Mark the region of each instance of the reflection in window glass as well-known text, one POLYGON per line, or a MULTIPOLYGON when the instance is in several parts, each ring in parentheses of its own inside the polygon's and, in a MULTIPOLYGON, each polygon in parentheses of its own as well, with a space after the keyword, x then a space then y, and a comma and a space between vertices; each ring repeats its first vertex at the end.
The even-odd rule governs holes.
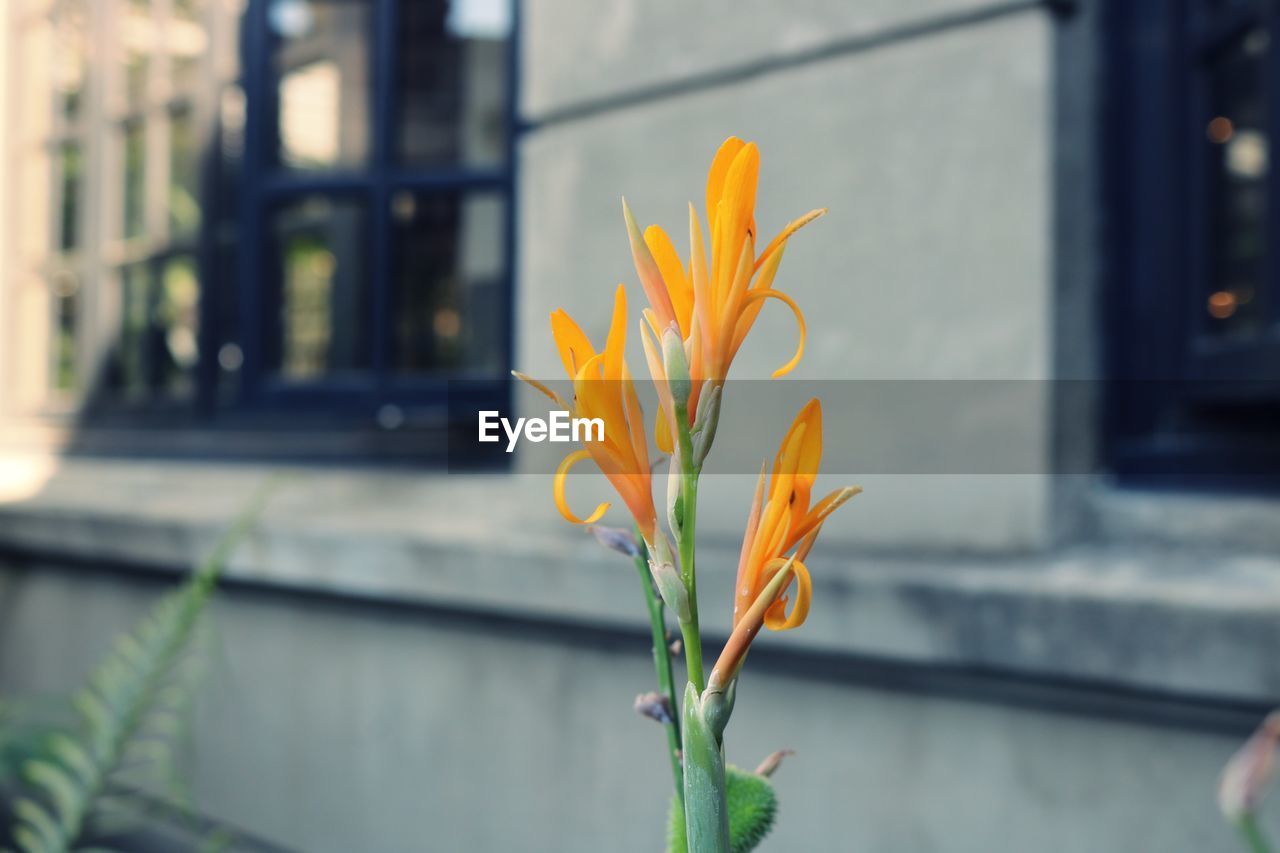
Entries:
POLYGON ((169 220, 171 228, 179 234, 192 232, 198 228, 200 220, 199 193, 199 157, 197 136, 194 118, 190 110, 185 109, 173 112, 170 125, 170 163, 169 220))
POLYGON ((1267 235, 1268 219, 1266 183, 1269 166, 1269 119, 1266 105, 1269 35, 1264 29, 1254 29, 1238 39, 1210 66, 1208 79, 1212 111, 1205 130, 1212 163, 1210 211, 1211 222, 1210 285, 1206 305, 1211 330, 1218 334, 1251 335, 1260 328, 1267 235))
POLYGON ((65 142, 60 147, 61 187, 59 225, 59 248, 64 251, 71 251, 79 246, 79 220, 81 204, 81 191, 83 184, 81 148, 79 142, 65 142))
POLYGON ((80 289, 78 279, 68 271, 54 276, 51 282, 53 305, 53 335, 51 388, 60 392, 73 392, 79 387, 77 348, 77 334, 80 310, 80 289))
POLYGON ((275 366, 289 379, 307 380, 331 373, 363 369, 369 367, 367 333, 369 312, 364 253, 362 205, 353 201, 313 197, 279 211, 274 218, 273 228, 280 267, 281 301, 279 351, 275 366))
POLYGON ((505 204, 502 195, 487 193, 464 195, 418 195, 403 191, 395 196, 393 204, 397 252, 394 313, 394 368, 404 374, 455 370, 500 373, 504 363, 503 322, 505 301, 503 297, 505 204))
POLYGON ((158 348, 162 356, 159 373, 160 384, 173 395, 182 396, 190 394, 194 387, 194 373, 198 356, 197 333, 199 288, 194 257, 187 255, 171 258, 165 262, 156 307, 155 318, 162 347, 158 348))
POLYGON ((123 236, 128 239, 142 235, 146 230, 145 209, 146 142, 144 124, 139 121, 127 123, 124 129, 123 150, 124 159, 123 180, 123 236))
POLYGON ((500 164, 505 157, 508 128, 507 44, 511 26, 510 0, 419 0, 402 4, 398 32, 398 115, 397 142, 401 161, 416 165, 462 165, 479 166, 500 164))
POLYGON ((271 0, 267 16, 276 39, 274 65, 279 87, 278 137, 280 163, 295 169, 323 169, 359 167, 368 161, 371 96, 368 47, 371 25, 371 5, 369 0, 271 0))

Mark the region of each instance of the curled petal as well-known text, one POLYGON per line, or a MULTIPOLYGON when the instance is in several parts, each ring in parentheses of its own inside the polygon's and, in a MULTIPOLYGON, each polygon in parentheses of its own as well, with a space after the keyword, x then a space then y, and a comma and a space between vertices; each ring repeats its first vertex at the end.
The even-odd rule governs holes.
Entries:
MULTIPOLYGON (((805 622, 810 608, 811 594, 811 579, 806 566, 799 559, 792 559, 792 567, 797 583, 795 601, 790 614, 786 613, 788 598, 780 595, 765 613, 764 625, 771 630, 778 631, 789 630, 800 626, 805 622)), ((778 569, 786 565, 788 561, 781 558, 776 558, 768 564, 769 570, 778 569)))
POLYGON ((609 502, 604 502, 598 505, 591 515, 584 519, 579 517, 569 508, 565 492, 567 475, 572 467, 584 459, 590 457, 590 452, 585 449, 581 449, 566 456, 559 466, 555 474, 553 486, 553 495, 557 507, 565 519, 576 524, 593 524, 603 516, 610 506, 609 502))
POLYGON ((768 290, 753 290, 747 293, 744 300, 744 304, 749 304, 755 301, 771 298, 775 298, 781 301, 791 309, 797 321, 799 333, 799 338, 796 351, 791 360, 773 372, 772 377, 778 378, 789 373, 797 366, 803 355, 807 333, 807 328, 803 314, 793 299, 780 291, 770 289, 768 290))

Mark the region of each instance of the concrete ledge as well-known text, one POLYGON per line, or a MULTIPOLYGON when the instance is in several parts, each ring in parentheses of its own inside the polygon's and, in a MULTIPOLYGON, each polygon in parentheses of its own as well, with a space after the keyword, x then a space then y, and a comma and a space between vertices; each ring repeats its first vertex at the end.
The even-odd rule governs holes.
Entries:
MULTIPOLYGON (((815 605, 804 630, 762 639, 773 648, 1097 683, 1227 702, 1268 702, 1280 698, 1280 660, 1271 652, 1280 642, 1280 557, 1144 545, 1085 545, 1050 554, 999 558, 918 559, 886 554, 857 554, 829 543, 814 554, 815 605)), ((532 503, 514 477, 471 478, 320 470, 284 481, 255 533, 234 557, 228 573, 234 579, 278 587, 579 625, 645 630, 633 567, 560 524, 545 502, 532 503)), ((52 471, 38 492, 0 503, 0 553, 128 564, 169 573, 207 553, 220 528, 268 472, 260 468, 126 462, 69 461, 52 471)), ((703 552, 700 568, 704 618, 711 633, 726 630, 735 552, 715 546, 703 552)))

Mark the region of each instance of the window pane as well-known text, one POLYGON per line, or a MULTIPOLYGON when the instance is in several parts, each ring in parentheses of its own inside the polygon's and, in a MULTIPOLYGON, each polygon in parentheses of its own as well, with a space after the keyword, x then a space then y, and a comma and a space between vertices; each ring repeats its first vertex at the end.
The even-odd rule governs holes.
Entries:
POLYGON ((68 142, 60 146, 61 189, 59 219, 59 248, 64 251, 74 250, 79 244, 79 222, 83 181, 82 167, 83 163, 80 145, 76 142, 68 142))
POLYGON ((170 125, 170 161, 169 220, 171 228, 179 235, 196 231, 200 222, 199 189, 199 157, 196 128, 194 118, 190 110, 181 110, 173 113, 170 125))
POLYGON ((403 191, 394 198, 393 216, 396 223, 397 271, 394 300, 394 368, 401 373, 423 373, 436 371, 501 372, 504 365, 503 325, 506 309, 504 294, 504 246, 505 204, 503 196, 494 193, 417 195, 403 191))
POLYGON ((80 385, 78 370, 77 344, 80 309, 80 284, 78 278, 70 272, 64 272, 54 276, 51 281, 53 308, 53 326, 51 359, 52 363, 51 388, 57 392, 74 392, 80 385))
POLYGON ((146 228, 145 205, 146 149, 145 125, 141 122, 131 122, 125 126, 123 134, 123 154, 124 158, 123 181, 123 235, 126 239, 143 235, 146 228))
POLYGON ((155 321, 163 345, 159 349, 161 360, 158 373, 160 385, 173 396, 187 396, 194 389, 194 373, 198 356, 197 334, 199 289, 195 259, 187 254, 169 259, 164 264, 156 306, 155 321))
POLYGON ((1205 131, 1212 159, 1210 211, 1211 222, 1210 283, 1206 306, 1211 330, 1217 334, 1250 335, 1259 330, 1263 297, 1268 218, 1266 184, 1269 167, 1269 119, 1266 108, 1269 37, 1264 29, 1254 29, 1235 42, 1210 68, 1208 82, 1212 107, 1205 131))
POLYGON ((509 0, 411 0, 401 5, 401 20, 398 29, 398 118, 397 142, 401 161, 417 165, 494 165, 505 161, 509 107, 507 47, 511 25, 511 10, 509 0))
POLYGON ((208 39, 205 24, 205 3, 201 0, 173 0, 172 12, 165 40, 171 55, 171 73, 175 92, 188 94, 199 82, 199 67, 201 59, 208 51, 208 39))
POLYGON ((369 365, 367 332, 369 315, 364 238, 364 207, 356 201, 313 197, 276 212, 273 223, 281 286, 280 337, 275 365, 286 378, 304 380, 344 371, 366 369, 369 365))
POLYGON ((58 107, 66 124, 73 124, 79 118, 84 100, 84 90, 86 78, 87 44, 86 34, 87 18, 83 0, 64 4, 59 15, 59 29, 55 73, 55 82, 57 89, 58 107))
POLYGON ((149 0, 127 0, 123 7, 119 25, 119 47, 122 64, 124 104, 124 109, 130 111, 141 109, 147 100, 150 59, 156 49, 158 42, 155 24, 149 0))
POLYGON ((294 169, 322 169, 362 167, 368 160, 371 98, 368 43, 371 29, 371 5, 369 0, 271 0, 269 20, 276 39, 274 63, 279 87, 279 157, 281 164, 294 169))

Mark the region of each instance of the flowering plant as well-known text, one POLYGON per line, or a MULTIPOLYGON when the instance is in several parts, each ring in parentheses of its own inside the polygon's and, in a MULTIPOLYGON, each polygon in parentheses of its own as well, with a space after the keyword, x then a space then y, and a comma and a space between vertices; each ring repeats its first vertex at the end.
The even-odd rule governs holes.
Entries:
POLYGON ((826 518, 861 489, 842 487, 814 502, 812 494, 822 453, 822 410, 816 398, 803 407, 782 440, 770 469, 762 466, 743 537, 732 604, 732 632, 707 676, 704 667, 695 556, 699 478, 718 429, 721 400, 730 366, 767 299, 778 300, 793 311, 799 327, 799 346, 773 377, 788 374, 802 358, 807 327, 796 301, 773 286, 788 239, 800 228, 826 213, 820 208, 797 218, 757 252, 755 210, 760 157, 756 144, 729 137, 714 156, 706 186, 707 245, 698 212, 689 204, 689 260, 682 260, 665 232, 655 225, 641 231, 624 199, 623 212, 635 268, 647 300, 639 326, 646 362, 659 402, 653 437, 657 449, 671 457, 663 528, 652 495, 653 465, 644 416, 626 359, 627 299, 623 284, 616 289, 611 323, 602 348, 597 350, 580 326, 562 309, 551 313, 551 333, 573 390, 570 400, 530 377, 516 374, 577 417, 603 421, 603 437, 566 456, 555 474, 554 503, 566 520, 591 527, 599 539, 636 559, 650 619, 659 690, 637 698, 637 708, 665 725, 674 783, 670 850, 697 853, 751 850, 771 827, 775 804, 767 778, 783 755, 777 752, 752 774, 725 765, 723 736, 734 706, 737 681, 750 646, 761 629, 791 630, 805 623, 813 592, 806 561, 826 518), (594 527, 611 506, 603 502, 584 518, 570 508, 566 490, 570 468, 588 458, 596 464, 631 513, 638 540, 621 530, 594 527), (672 645, 683 647, 688 679, 682 692, 675 688, 672 645), (666 611, 675 617, 682 638, 668 645, 666 611))

